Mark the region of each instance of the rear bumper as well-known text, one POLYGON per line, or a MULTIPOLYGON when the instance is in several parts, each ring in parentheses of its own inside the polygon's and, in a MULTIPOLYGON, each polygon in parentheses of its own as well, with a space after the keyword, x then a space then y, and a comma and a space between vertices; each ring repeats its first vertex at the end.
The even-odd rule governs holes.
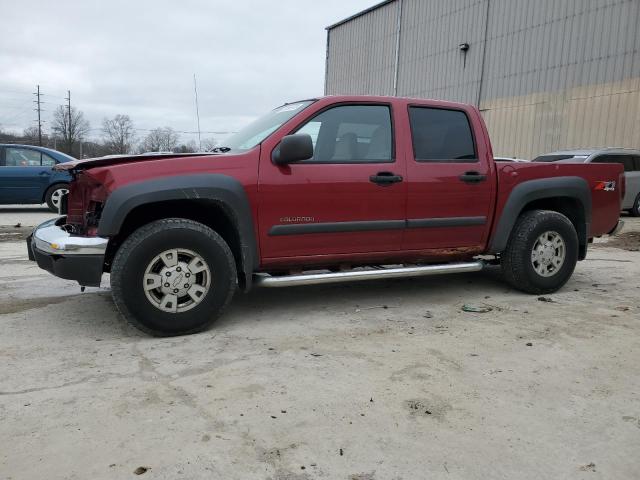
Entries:
POLYGON ((103 270, 104 258, 108 242, 108 239, 100 237, 84 237, 71 234, 63 228, 67 217, 61 217, 46 222, 35 228, 33 232, 27 239, 27 247, 30 260, 36 261, 39 267, 63 279, 76 280, 81 286, 99 286, 103 270))

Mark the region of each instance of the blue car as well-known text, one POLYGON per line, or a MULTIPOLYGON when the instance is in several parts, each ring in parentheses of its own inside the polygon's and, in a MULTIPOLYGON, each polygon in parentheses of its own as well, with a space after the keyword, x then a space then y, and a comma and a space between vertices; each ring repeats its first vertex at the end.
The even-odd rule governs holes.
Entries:
POLYGON ((60 152, 47 148, 35 146, 7 144, 0 144, 0 205, 15 204, 39 204, 46 203, 52 211, 58 211, 62 195, 68 192, 68 186, 72 176, 67 172, 57 172, 51 168, 56 164, 76 159, 60 152))

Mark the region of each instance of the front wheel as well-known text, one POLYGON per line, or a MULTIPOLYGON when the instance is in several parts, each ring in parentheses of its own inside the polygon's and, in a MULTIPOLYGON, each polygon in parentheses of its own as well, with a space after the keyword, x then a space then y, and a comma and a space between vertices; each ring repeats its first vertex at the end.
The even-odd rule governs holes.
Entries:
POLYGON ((541 210, 536 210, 523 213, 517 221, 512 232, 506 249, 501 258, 501 267, 504 278, 515 288, 528 293, 541 294, 554 292, 563 286, 571 276, 577 263, 579 248, 577 234, 573 225, 567 217, 557 212, 541 210))
POLYGON ((205 225, 186 219, 171 218, 156 221, 141 227, 128 237, 116 253, 111 270, 111 285, 114 301, 119 310, 131 324, 143 331, 158 336, 169 336, 193 333, 206 329, 219 316, 232 297, 236 287, 236 271, 234 258, 228 245, 218 234, 205 225))
POLYGON ((49 209, 53 212, 59 212, 59 209, 62 198, 62 196, 68 193, 69 189, 68 184, 56 184, 50 187, 45 196, 45 200, 49 209))

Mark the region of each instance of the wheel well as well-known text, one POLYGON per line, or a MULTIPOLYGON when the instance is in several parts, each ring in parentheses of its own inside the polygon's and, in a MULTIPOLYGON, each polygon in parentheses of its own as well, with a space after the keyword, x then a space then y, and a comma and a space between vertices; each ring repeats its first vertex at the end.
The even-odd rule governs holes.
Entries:
POLYGON ((62 181, 58 181, 50 185, 44 190, 41 203, 45 203, 47 195, 50 190, 56 186, 61 185, 67 185, 68 187, 69 183, 67 182, 62 181))
POLYGON ((521 214, 527 211, 536 210, 548 210, 560 213, 567 217, 573 225, 577 233, 579 244, 579 260, 586 258, 587 236, 587 222, 585 215, 584 207, 580 201, 571 197, 554 197, 536 200, 531 202, 524 207, 521 214))
POLYGON ((192 220, 207 225, 219 234, 225 241, 231 250, 236 263, 238 278, 242 287, 245 283, 240 235, 232 214, 224 204, 210 199, 189 199, 187 200, 172 200, 150 203, 138 206, 130 211, 124 220, 118 234, 110 240, 105 257, 105 271, 110 271, 112 260, 119 247, 131 233, 142 226, 151 222, 165 218, 182 218, 192 220))

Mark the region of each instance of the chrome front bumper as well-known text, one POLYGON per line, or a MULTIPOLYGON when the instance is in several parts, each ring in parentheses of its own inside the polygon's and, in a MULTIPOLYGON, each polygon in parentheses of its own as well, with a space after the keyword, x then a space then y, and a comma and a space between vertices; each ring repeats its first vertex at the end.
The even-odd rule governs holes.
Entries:
POLYGON ((104 255, 108 242, 108 238, 96 237, 86 237, 74 235, 62 228, 66 220, 64 216, 44 222, 34 229, 33 234, 33 246, 44 253, 57 254, 92 255, 104 255))
POLYGON ((60 217, 43 223, 34 229, 33 233, 27 238, 27 244, 29 259, 37 262, 39 267, 61 278, 75 280, 82 285, 93 286, 99 286, 103 270, 105 254, 109 239, 100 237, 85 237, 72 234, 63 228, 66 222, 66 217, 60 217))

